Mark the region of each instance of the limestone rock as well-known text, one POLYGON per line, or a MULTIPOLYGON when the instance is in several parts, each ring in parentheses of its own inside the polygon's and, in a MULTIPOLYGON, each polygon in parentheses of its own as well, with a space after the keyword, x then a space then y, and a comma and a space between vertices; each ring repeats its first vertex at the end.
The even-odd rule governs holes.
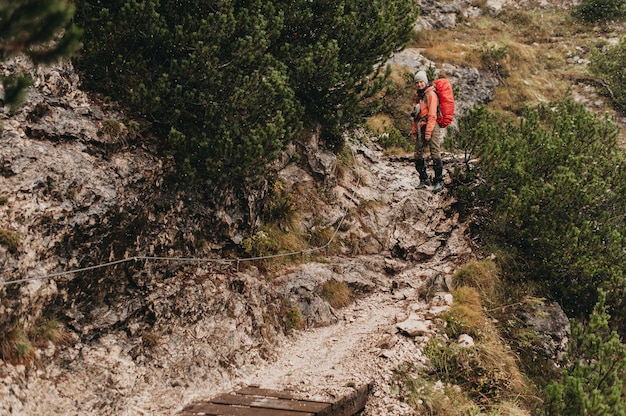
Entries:
POLYGON ((519 312, 526 325, 531 328, 540 336, 541 342, 541 348, 547 358, 554 361, 558 361, 567 350, 570 334, 570 322, 559 304, 555 302, 544 302, 537 304, 533 304, 533 308, 525 308, 519 312))

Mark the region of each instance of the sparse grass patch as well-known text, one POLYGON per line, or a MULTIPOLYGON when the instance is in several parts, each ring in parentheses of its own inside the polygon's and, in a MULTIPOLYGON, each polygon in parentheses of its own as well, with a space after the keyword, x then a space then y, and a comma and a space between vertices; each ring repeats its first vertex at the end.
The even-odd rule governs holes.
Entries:
POLYGON ((287 187, 286 183, 279 179, 275 179, 270 185, 270 194, 266 203, 265 214, 265 222, 270 223, 285 231, 293 229, 297 226, 298 214, 298 205, 293 193, 287 187))
POLYGON ((18 251, 20 243, 20 238, 19 234, 5 229, 0 229, 0 245, 6 246, 10 253, 14 253, 18 251))
POLYGON ((148 331, 142 333, 141 337, 143 345, 147 348, 154 348, 159 345, 160 340, 160 336, 156 333, 152 331, 148 331))
POLYGON ((498 341, 484 342, 477 342, 474 346, 466 347, 457 344, 455 340, 444 340, 440 338, 432 338, 427 344, 424 351, 429 360, 431 373, 434 377, 458 386, 474 401, 483 406, 506 399, 512 399, 521 394, 527 393, 525 381, 517 366, 516 359, 505 347, 503 343, 498 341))
POLYGON ((457 388, 447 383, 442 383, 436 380, 434 381, 412 363, 403 363, 394 370, 393 379, 396 384, 398 392, 403 397, 405 401, 421 415, 462 416, 479 414, 481 409, 457 388))
POLYGON ((12 364, 31 365, 35 357, 35 348, 45 348, 50 342, 57 348, 67 347, 72 344, 72 334, 66 330, 64 325, 59 321, 54 319, 50 319, 42 322, 27 331, 16 329, 10 331, 4 334, 0 334, 0 358, 12 364))
POLYGON ((296 330, 303 329, 305 325, 305 322, 300 309, 297 305, 291 304, 284 300, 282 311, 283 320, 286 330, 296 330))
MULTIPOLYGON (((274 225, 266 225, 263 229, 251 236, 246 238, 242 241, 241 246, 245 252, 251 257, 264 257, 297 252, 303 250, 309 246, 301 233, 285 231, 274 225)), ((268 259, 259 259, 257 265, 262 269, 269 271, 278 269, 284 266, 300 261, 300 256, 281 256, 268 259)))
POLYGON ((353 156, 353 155, 348 146, 343 146, 340 150, 336 155, 337 159, 335 176, 339 179, 344 179, 346 172, 355 167, 356 161, 353 156))
POLYGON ((348 305, 352 299, 352 293, 348 285, 344 282, 340 282, 334 279, 330 279, 323 284, 321 291, 321 297, 327 301, 334 309, 338 309, 348 305))
POLYGON ((583 46, 587 50, 591 50, 595 38, 592 33, 586 32, 568 15, 558 10, 551 11, 517 10, 504 11, 496 16, 485 13, 481 17, 469 20, 467 25, 459 25, 449 30, 423 31, 415 34, 409 46, 424 49, 423 54, 438 65, 443 62, 472 67, 485 67, 498 75, 503 80, 496 90, 496 95, 488 107, 506 116, 518 115, 523 108, 538 101, 543 102, 558 100, 567 94, 572 78, 589 75, 586 67, 566 60, 568 54, 579 53, 577 47, 583 46))
MULTIPOLYGON (((266 202, 264 217, 264 225, 254 235, 244 238, 240 245, 241 249, 250 257, 263 257, 298 252, 309 247, 308 238, 308 233, 301 229, 298 221, 303 205, 303 199, 308 201, 307 209, 315 209, 315 199, 305 195, 305 190, 296 185, 290 190, 284 181, 277 179, 270 183, 270 194, 266 202)), ((257 266, 267 271, 277 270, 286 265, 293 264, 300 261, 300 256, 281 256, 266 260, 262 258, 256 262, 257 266)))
POLYGON ((53 319, 44 322, 34 328, 32 334, 33 341, 37 346, 41 346, 48 342, 52 342, 56 346, 61 347, 70 345, 72 341, 71 334, 66 330, 64 325, 60 321, 53 319))
POLYGON ((31 342, 24 331, 14 330, 0 336, 0 355, 3 360, 9 363, 14 364, 30 365, 35 357, 35 350, 31 342))
POLYGON ((499 278, 499 270, 495 262, 490 259, 472 261, 466 264, 455 273, 453 277, 453 285, 456 287, 468 286, 477 289, 483 300, 489 301, 495 293, 499 278))

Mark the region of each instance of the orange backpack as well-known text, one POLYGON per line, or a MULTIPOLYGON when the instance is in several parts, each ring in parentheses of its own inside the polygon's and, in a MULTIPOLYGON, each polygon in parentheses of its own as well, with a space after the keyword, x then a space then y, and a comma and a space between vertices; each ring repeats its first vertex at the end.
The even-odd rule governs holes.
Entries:
POLYGON ((451 124, 454 117, 454 110, 455 106, 453 90, 449 80, 445 78, 441 78, 434 81, 432 81, 439 99, 439 105, 437 121, 438 125, 442 128, 444 128, 451 124))

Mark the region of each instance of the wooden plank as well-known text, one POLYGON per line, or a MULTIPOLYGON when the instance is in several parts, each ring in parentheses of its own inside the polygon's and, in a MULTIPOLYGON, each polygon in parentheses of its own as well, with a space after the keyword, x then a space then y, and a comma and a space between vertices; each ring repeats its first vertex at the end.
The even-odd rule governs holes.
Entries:
POLYGON ((236 394, 261 396, 278 398, 287 399, 297 399, 293 393, 287 392, 261 388, 253 386, 249 386, 238 390, 235 392, 236 394))
POLYGON ((360 387, 350 394, 345 396, 336 402, 329 408, 317 414, 316 416, 353 416, 364 409, 370 392, 373 387, 373 383, 369 383, 360 387))
POLYGON ((202 415, 209 416, 353 416, 364 409, 373 384, 369 383, 356 389, 351 393, 332 403, 308 400, 299 400, 291 393, 253 387, 242 388, 234 393, 220 395, 210 401, 196 403, 188 406, 179 414, 183 416, 198 416, 202 415))
POLYGON ((333 406, 329 403, 302 400, 284 399, 251 395, 222 394, 210 400, 214 403, 231 405, 246 406, 257 408, 285 410, 300 412, 312 413, 316 414, 333 406))
POLYGON ((242 407, 211 403, 197 403, 183 409, 181 415, 186 416, 198 416, 202 415, 207 416, 315 416, 315 413, 297 412, 285 410, 269 409, 242 407))

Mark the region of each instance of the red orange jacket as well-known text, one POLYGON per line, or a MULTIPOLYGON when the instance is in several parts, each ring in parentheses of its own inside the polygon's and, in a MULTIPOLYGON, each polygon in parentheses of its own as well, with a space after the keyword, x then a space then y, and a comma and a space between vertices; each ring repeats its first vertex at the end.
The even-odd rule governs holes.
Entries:
POLYGON ((439 101, 437 94, 431 92, 434 92, 434 86, 430 85, 424 90, 422 95, 416 92, 413 102, 414 108, 419 102, 419 111, 416 119, 413 119, 412 126, 412 133, 414 134, 425 125, 426 126, 425 135, 425 140, 430 140, 433 131, 437 122, 437 112, 439 101))

